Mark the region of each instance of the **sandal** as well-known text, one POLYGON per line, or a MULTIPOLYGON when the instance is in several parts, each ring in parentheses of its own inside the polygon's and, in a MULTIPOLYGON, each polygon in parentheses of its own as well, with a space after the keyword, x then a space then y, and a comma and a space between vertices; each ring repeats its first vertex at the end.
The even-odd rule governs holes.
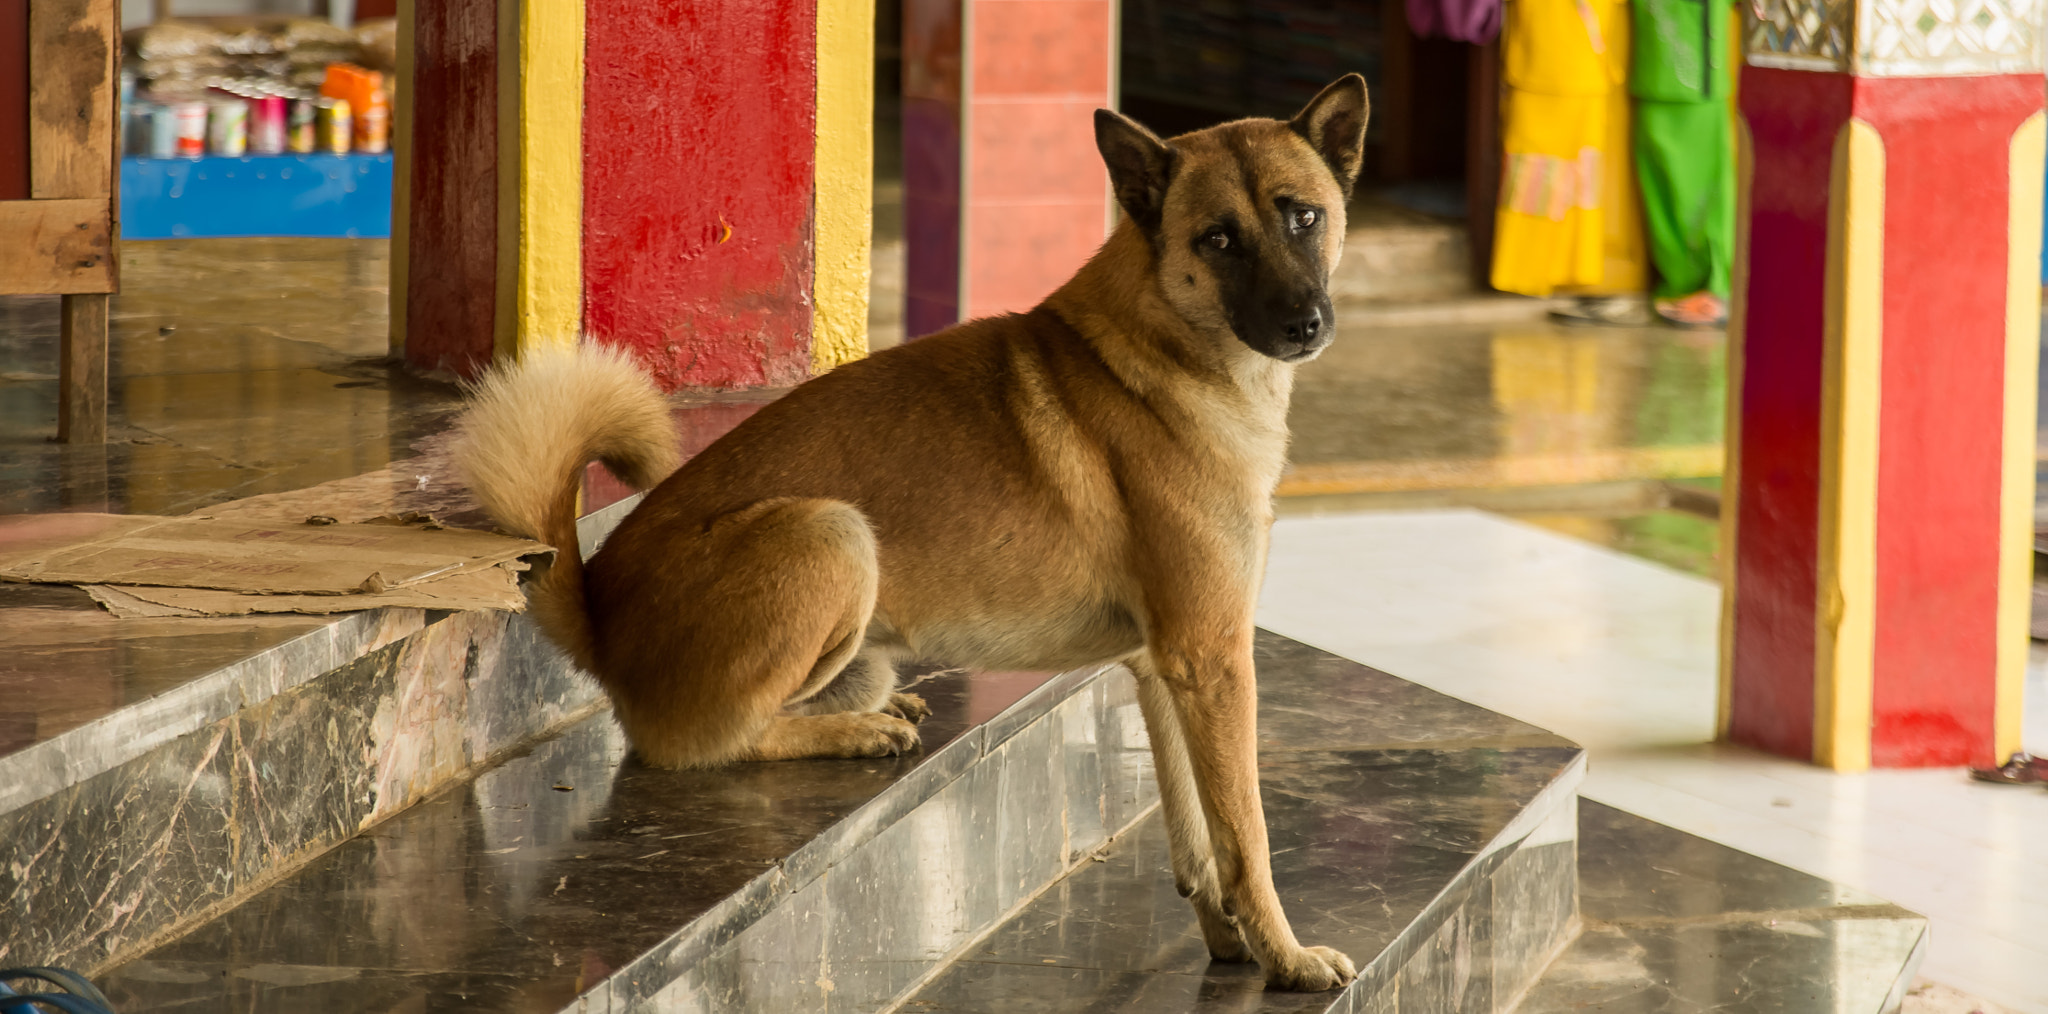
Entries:
POLYGON ((1642 299, 1628 296, 1579 296, 1568 306, 1550 311, 1550 319, 1556 323, 1573 326, 1617 326, 1634 327, 1646 326, 1652 322, 1642 299))
POLYGON ((1997 784, 2030 785, 2048 782, 2048 759, 2036 758, 2024 752, 2017 752, 2003 765, 1991 768, 1971 767, 1968 772, 1973 780, 1997 784))
POLYGON ((1671 326, 1688 329, 1721 329, 1727 326, 1727 308, 1724 300, 1708 291, 1703 290, 1678 299, 1657 300, 1655 306, 1657 314, 1671 326))

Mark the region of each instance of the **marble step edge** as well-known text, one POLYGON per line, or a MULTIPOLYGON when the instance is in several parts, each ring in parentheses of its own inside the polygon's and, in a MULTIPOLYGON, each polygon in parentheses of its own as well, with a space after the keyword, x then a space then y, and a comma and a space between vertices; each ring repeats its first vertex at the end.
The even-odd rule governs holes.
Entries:
MULTIPOLYGON (((0 816, 142 756, 166 744, 308 682, 424 630, 441 613, 418 609, 387 608, 335 615, 325 626, 258 652, 157 695, 127 705, 79 727, 0 756, 0 816)), ((578 519, 579 538, 587 556, 642 498, 638 494, 578 519)))
MULTIPOLYGON (((1588 756, 1582 749, 1554 780, 1496 835, 1386 948, 1362 965, 1357 979, 1327 1009, 1331 1011, 1368 1010, 1367 1003, 1391 990, 1419 955, 1456 918, 1475 892, 1477 885, 1501 872, 1512 858, 1524 849, 1577 840, 1578 792, 1588 772, 1588 756)), ((1574 912, 1561 936, 1529 967, 1526 981, 1513 991, 1516 996, 1536 981, 1541 969, 1577 936, 1582 925, 1574 912)))
MULTIPOLYGON (((1 759, 0 778, 9 805, 0 809, 0 924, 12 927, 0 943, 0 962, 74 966, 95 974, 208 921, 313 861, 340 842, 582 720, 602 706, 602 691, 559 656, 525 617, 507 613, 388 609, 340 616, 323 627, 1 759)), ((582 519, 585 539, 598 542, 633 505, 626 502, 582 519)))
POLYGON ((1827 1009, 1859 1014, 1894 1014, 1900 1009, 1929 946, 1929 920, 1873 895, 1738 850, 1588 798, 1580 806, 1581 933, 1550 961, 1537 981, 1507 1009, 1514 1014, 1562 1014, 1604 1004, 1652 1014, 1724 1009, 1723 1004, 1761 1001, 1767 1009, 1827 1009), (1801 946, 1816 950, 1828 968, 1772 969, 1769 962, 1795 963, 1801 946), (1726 960, 1737 974, 1720 976, 1702 953, 1726 960), (1771 1006, 1779 989, 1797 994, 1791 1006, 1771 1006), (1714 934, 1705 941, 1687 934, 1714 934))
POLYGON ((496 613, 456 613, 336 668, 160 744, 148 752, 0 815, 0 923, 12 928, 0 942, 0 961, 73 967, 96 974, 214 918, 304 867, 349 838, 600 710, 603 698, 592 683, 554 655, 528 621, 496 613))
MULTIPOLYGON (((903 826, 917 810, 946 794, 973 791, 976 769, 1002 764, 1006 754, 1045 753, 1055 745, 1031 741, 1026 733, 1048 731, 1047 726, 1080 703, 1084 692, 1095 689, 1111 700, 1101 711, 1121 706, 1135 713, 1135 692, 1120 665, 1110 663, 1059 673, 987 721, 932 752, 914 769, 760 875, 599 982, 562 1009, 563 1014, 622 1014, 627 1011, 680 1009, 671 993, 702 987, 689 981, 743 945, 750 932, 759 935, 777 918, 828 892, 827 873, 889 848, 888 833, 903 826)), ((1028 902, 1158 806, 1149 768, 1136 780, 1137 800, 1127 818, 1096 836, 1071 837, 1063 854, 1051 859, 1057 870, 1023 892, 1025 896, 982 924, 942 957, 933 958, 912 984, 895 989, 896 998, 906 997, 960 951, 979 940, 1028 902)), ((1114 789, 1106 784, 1065 788, 1097 796, 1114 789)))
MULTIPOLYGON (((958 1014, 1003 1008, 991 998, 1024 993, 1033 1012, 1092 1009, 1233 1011, 1284 1014, 1455 1010, 1467 1014, 1494 1014, 1529 985, 1577 933, 1577 787, 1585 775, 1585 754, 1575 749, 1567 756, 1543 763, 1542 780, 1456 863, 1417 880, 1401 873, 1403 846, 1390 838, 1377 853, 1388 880, 1373 879, 1374 864, 1344 866, 1346 832, 1371 833, 1388 812, 1376 806, 1331 821, 1282 770, 1312 771, 1314 753, 1281 753, 1267 774, 1299 791, 1274 796, 1275 874, 1296 930, 1305 941, 1344 948, 1362 968, 1358 979, 1342 991, 1316 995, 1266 993, 1256 967, 1212 964, 1165 864, 1166 834, 1156 813, 1102 853, 1105 865, 1078 867, 1039 904, 996 929, 987 948, 963 957, 925 990, 886 1010, 958 1014)), ((1431 842, 1431 828, 1452 833, 1465 819, 1439 816, 1412 827, 1431 842)), ((1421 767, 1435 768, 1441 761, 1413 753, 1421 767)), ((1418 854, 1441 854, 1438 845, 1423 844, 1418 854)))

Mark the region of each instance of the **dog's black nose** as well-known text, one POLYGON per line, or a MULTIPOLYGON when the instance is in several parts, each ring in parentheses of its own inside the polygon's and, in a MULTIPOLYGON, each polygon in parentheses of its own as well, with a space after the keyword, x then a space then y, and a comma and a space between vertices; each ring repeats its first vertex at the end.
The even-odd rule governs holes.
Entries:
POLYGON ((1307 316, 1285 324, 1283 332, 1288 341, 1301 345, 1308 345, 1318 337, 1323 325, 1320 308, 1316 308, 1307 316))

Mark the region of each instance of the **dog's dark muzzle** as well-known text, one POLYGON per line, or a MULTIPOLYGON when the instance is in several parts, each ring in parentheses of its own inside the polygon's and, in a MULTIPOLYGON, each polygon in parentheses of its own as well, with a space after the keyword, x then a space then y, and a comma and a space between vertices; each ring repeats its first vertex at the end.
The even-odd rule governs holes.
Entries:
POLYGON ((1257 352, 1284 362, 1299 362, 1312 357, 1330 344, 1334 333, 1334 313, 1328 298, 1319 294, 1311 299, 1291 300, 1250 321, 1240 320, 1237 329, 1240 339, 1257 352))

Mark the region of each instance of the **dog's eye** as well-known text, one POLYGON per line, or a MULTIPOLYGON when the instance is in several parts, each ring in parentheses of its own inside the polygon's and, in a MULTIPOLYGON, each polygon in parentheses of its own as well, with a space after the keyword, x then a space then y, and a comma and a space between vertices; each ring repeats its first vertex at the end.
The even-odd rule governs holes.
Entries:
POLYGON ((1292 217, 1295 229, 1305 230, 1314 226, 1318 220, 1318 213, 1313 209, 1304 208, 1295 210, 1292 217))
POLYGON ((1216 228, 1205 233, 1201 241, 1205 244, 1217 250, 1227 249, 1230 245, 1230 238, 1224 230, 1216 228))

